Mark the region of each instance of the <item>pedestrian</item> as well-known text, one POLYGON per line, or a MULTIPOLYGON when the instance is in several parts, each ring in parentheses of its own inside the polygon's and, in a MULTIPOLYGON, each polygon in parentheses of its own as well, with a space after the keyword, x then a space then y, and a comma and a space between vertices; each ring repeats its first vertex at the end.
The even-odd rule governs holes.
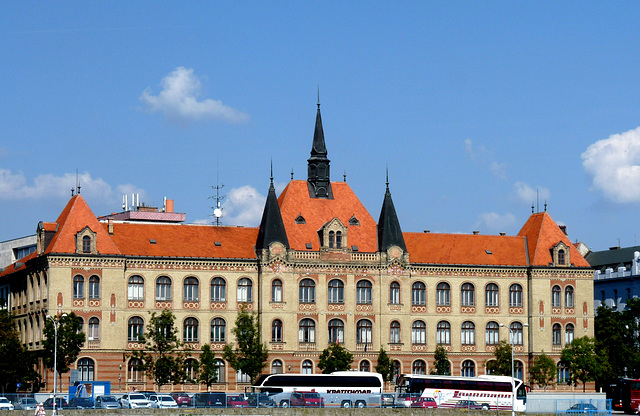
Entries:
POLYGON ((46 416, 46 413, 42 402, 40 404, 36 406, 35 416, 46 416))

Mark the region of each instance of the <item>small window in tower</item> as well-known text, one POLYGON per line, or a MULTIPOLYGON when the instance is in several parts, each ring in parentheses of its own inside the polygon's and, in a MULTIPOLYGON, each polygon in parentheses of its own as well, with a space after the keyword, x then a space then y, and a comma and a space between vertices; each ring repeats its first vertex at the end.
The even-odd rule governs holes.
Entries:
POLYGON ((306 224, 306 220, 301 214, 296 217, 295 222, 297 224, 306 224))
POLYGON ((354 245, 350 248, 352 248, 352 251, 357 252, 358 250, 358 246, 356 245, 354 245))
POLYGON ((220 247, 221 246, 221 242, 217 241, 215 242, 214 243, 214 244, 216 247, 220 247))
POLYGON ((311 250, 312 248, 312 243, 306 243, 306 249, 311 250))
POLYGON ((360 225, 359 221, 354 214, 349 220, 349 225, 355 226, 360 225))
POLYGON ((155 239, 151 239, 149 240, 150 244, 156 244, 156 240, 155 239))
POLYGON ((492 251, 490 250, 485 250, 485 253, 491 255, 492 253, 492 251))

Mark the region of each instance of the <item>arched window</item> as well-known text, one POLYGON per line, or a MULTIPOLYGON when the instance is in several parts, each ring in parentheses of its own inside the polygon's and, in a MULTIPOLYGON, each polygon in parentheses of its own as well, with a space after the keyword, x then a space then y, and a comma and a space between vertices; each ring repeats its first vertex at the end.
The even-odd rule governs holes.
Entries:
POLYGON ((565 251, 562 249, 561 249, 557 251, 558 257, 558 264, 561 265, 565 265, 565 251))
POLYGON ((226 381, 226 367, 225 362, 221 359, 216 359, 215 363, 217 370, 217 382, 220 383, 225 383, 226 381))
POLYGON ((414 361, 412 367, 412 372, 413 374, 426 375, 426 362, 423 360, 418 360, 414 361))
POLYGON ((368 280, 361 279, 357 283, 357 304, 372 304, 372 283, 368 280))
POLYGON ((156 279, 156 301, 169 301, 172 299, 171 292, 171 279, 166 276, 161 276, 156 279))
POLYGON ((140 340, 144 332, 144 321, 139 316, 134 316, 129 319, 128 324, 128 341, 133 342, 141 341, 140 340))
POLYGON ((389 303, 392 304, 399 304, 400 302, 400 285, 399 283, 394 281, 390 285, 390 294, 389 303))
POLYGON ((198 342, 199 337, 198 333, 199 327, 198 319, 191 317, 184 319, 183 328, 183 342, 198 342))
POLYGON ((239 280, 238 285, 237 301, 240 302, 248 302, 246 303, 252 302, 252 281, 247 278, 243 278, 239 280))
POLYGON ((412 305, 420 306, 421 305, 426 305, 426 285, 422 282, 415 282, 412 286, 412 305))
POLYGON ((337 231, 336 234, 336 248, 340 249, 341 247, 342 249, 342 233, 341 231, 337 231))
POLYGON ((85 253, 91 253, 91 237, 89 236, 84 236, 82 239, 82 252, 85 253))
POLYGON ((522 362, 518 360, 515 360, 514 362, 514 366, 515 378, 522 380, 524 380, 523 376, 524 366, 522 362))
POLYGON ((367 319, 362 319, 357 322, 357 343, 362 344, 370 344, 372 341, 372 322, 367 319))
POLYGON ((142 363, 138 358, 133 358, 129 360, 127 368, 127 382, 143 382, 143 376, 142 363))
POLYGON ((574 290, 572 286, 567 286, 565 289, 565 308, 573 308, 574 306, 574 290))
POLYGON ((400 343, 400 329, 401 327, 399 322, 397 321, 392 321, 390 325, 390 343, 400 343))
POLYGON ((560 360, 557 364, 557 382, 559 383, 570 384, 571 382, 570 372, 569 367, 565 362, 561 361, 560 360))
POLYGON ((84 277, 80 275, 75 275, 73 281, 73 295, 74 299, 83 299, 84 297, 84 277))
POLYGON ((88 339, 89 341, 94 340, 99 340, 100 338, 100 328, 99 319, 96 317, 91 317, 88 322, 88 339))
POLYGON ((461 327, 461 345, 475 345, 475 326, 473 322, 469 321, 464 321, 461 327))
POLYGON ((187 380, 187 382, 192 382, 196 381, 198 374, 197 375, 198 362, 193 358, 187 358, 185 361, 184 369, 186 374, 187 380))
POLYGON ((277 359, 273 361, 271 367, 271 373, 274 374, 282 374, 283 372, 283 364, 281 360, 277 359))
POLYGON ((523 290, 521 284, 511 284, 509 291, 509 307, 523 307, 523 290))
POLYGON ((562 337, 561 336, 561 326, 559 323, 555 323, 552 327, 552 344, 555 346, 560 346, 562 337))
POLYGON ((79 377, 78 381, 94 381, 94 371, 95 367, 93 359, 88 358, 82 358, 78 360, 77 368, 78 370, 78 377, 79 377))
POLYGON ((474 285, 470 283, 464 283, 461 288, 461 306, 475 306, 475 294, 474 285))
POLYGON ((412 323, 412 344, 419 344, 423 345, 426 344, 426 323, 421 320, 417 320, 412 323))
POLYGON ((275 279, 272 281, 271 290, 271 301, 274 302, 282 302, 283 300, 283 285, 281 280, 279 279, 275 279))
POLYGON ((211 302, 226 302, 226 282, 223 278, 219 277, 215 277, 211 283, 211 302))
POLYGON ((334 231, 330 231, 329 234, 329 248, 334 248, 335 240, 335 233, 334 231))
POLYGON ((437 285, 436 291, 437 297, 437 306, 450 306, 450 286, 447 282, 442 282, 437 285))
POLYGON ((561 307, 561 290, 560 286, 556 285, 552 287, 552 307, 559 308, 561 307))
POLYGON ((211 322, 211 342, 219 343, 226 342, 226 321, 222 318, 214 318, 211 322))
POLYGON ((128 279, 128 300, 137 301, 144 300, 144 279, 140 276, 136 275, 132 276, 128 279))
POLYGON ((311 279, 304 279, 300 281, 299 288, 299 303, 315 303, 315 282, 311 279))
POLYGON ((277 319, 275 319, 272 323, 272 342, 282 342, 283 340, 283 324, 281 320, 277 319))
POLYGON ((485 288, 485 307, 499 307, 499 289, 497 284, 493 283, 488 283, 485 288))
POLYGON ((194 277, 188 277, 184 280, 183 297, 185 302, 194 302, 199 301, 199 284, 198 280, 194 277))
POLYGON ((449 322, 445 321, 440 321, 437 325, 437 345, 450 345, 451 341, 451 327, 449 322))
POLYGON ((486 345, 498 345, 500 341, 499 334, 499 323, 492 321, 486 324, 486 340, 485 338, 486 345))
POLYGON ((475 364, 473 361, 469 360, 465 360, 462 364, 461 369, 461 375, 464 377, 475 377, 475 364))
POLYGON ((370 362, 367 360, 362 360, 359 364, 359 371, 363 371, 368 372, 370 371, 370 362))
POLYGON ((89 280, 89 299, 99 299, 100 297, 100 279, 97 275, 92 275, 89 280))
POLYGON ((571 344, 574 339, 574 325, 570 323, 567 323, 565 327, 565 345, 567 345, 571 344))
POLYGON ((313 374, 313 362, 310 360, 304 360, 302 364, 302 374, 313 374))
POLYGON ((241 371, 243 370, 237 370, 236 375, 236 381, 239 383, 249 383, 251 380, 249 375, 243 372, 241 371))
POLYGON ((331 279, 328 284, 328 303, 344 303, 344 284, 342 280, 338 279, 331 279))
POLYGON ((344 324, 342 320, 338 319, 333 319, 328 322, 329 338, 329 343, 344 343, 344 324))
POLYGON ((300 321, 299 326, 299 343, 315 343, 315 322, 311 319, 305 318, 300 321))
POLYGON ((510 326, 511 341, 512 345, 523 345, 523 327, 522 323, 518 322, 513 322, 510 326))

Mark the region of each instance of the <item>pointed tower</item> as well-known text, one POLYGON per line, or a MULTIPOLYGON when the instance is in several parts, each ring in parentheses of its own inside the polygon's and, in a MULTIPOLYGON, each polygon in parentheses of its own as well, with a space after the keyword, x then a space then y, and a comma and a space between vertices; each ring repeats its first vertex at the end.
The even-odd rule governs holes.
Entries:
POLYGON ((333 197, 330 180, 330 161, 327 157, 327 151, 325 143, 320 110, 320 103, 318 99, 318 105, 316 120, 314 135, 310 158, 308 160, 308 184, 309 194, 311 198, 319 198, 332 199, 333 197))
POLYGON ((259 229, 256 245, 256 250, 268 249, 271 243, 278 242, 283 244, 285 248, 289 249, 289 244, 280 210, 277 199, 273 182, 273 172, 271 167, 271 172, 270 185, 259 229))
POLYGON ((396 246, 400 248, 406 253, 407 250, 402 232, 389 189, 388 174, 387 175, 386 190, 378 224, 378 251, 385 252, 392 246, 396 246))

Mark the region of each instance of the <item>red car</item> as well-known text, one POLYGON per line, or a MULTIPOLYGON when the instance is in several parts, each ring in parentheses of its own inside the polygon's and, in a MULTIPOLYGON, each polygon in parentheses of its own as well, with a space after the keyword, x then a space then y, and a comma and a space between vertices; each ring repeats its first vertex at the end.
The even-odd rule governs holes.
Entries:
POLYGON ((190 407, 192 404, 192 399, 187 393, 181 392, 175 392, 171 394, 172 397, 180 407, 185 406, 190 407))
POLYGON ((437 408, 438 406, 434 398, 430 397, 421 397, 411 403, 411 407, 414 408, 437 408))
POLYGON ((227 395, 227 407, 232 408, 241 408, 248 407, 248 402, 243 396, 239 395, 227 395))

